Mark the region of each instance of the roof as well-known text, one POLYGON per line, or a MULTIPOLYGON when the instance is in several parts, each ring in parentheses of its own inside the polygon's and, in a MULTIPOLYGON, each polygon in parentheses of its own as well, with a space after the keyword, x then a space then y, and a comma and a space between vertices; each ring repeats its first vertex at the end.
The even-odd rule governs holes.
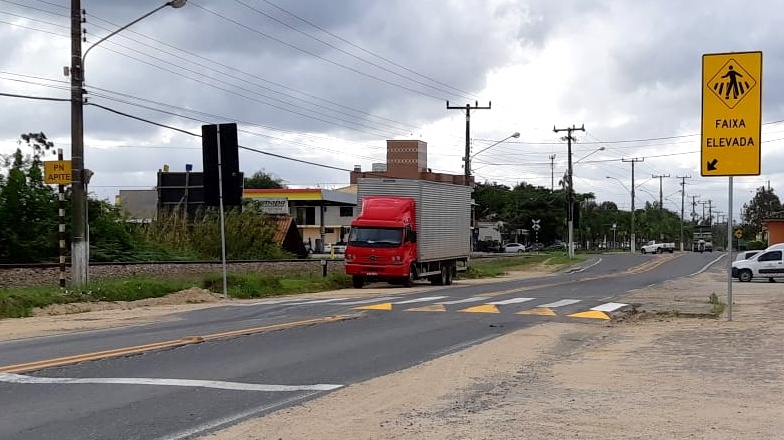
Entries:
POLYGON ((357 199, 356 194, 348 193, 344 191, 315 188, 307 188, 303 189, 243 189, 243 198, 284 198, 288 200, 309 201, 322 201, 350 205, 357 205, 357 199))
POLYGON ((290 216, 280 215, 270 215, 266 217, 272 223, 273 223, 276 229, 273 238, 274 243, 278 245, 282 245, 294 219, 290 216))

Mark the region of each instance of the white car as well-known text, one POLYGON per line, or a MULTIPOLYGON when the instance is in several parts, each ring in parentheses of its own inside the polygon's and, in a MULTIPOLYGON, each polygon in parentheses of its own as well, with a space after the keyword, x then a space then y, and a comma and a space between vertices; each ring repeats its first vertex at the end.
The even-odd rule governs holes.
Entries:
POLYGON ((505 245, 504 246, 504 253, 524 253, 526 249, 524 245, 519 243, 509 243, 505 245))
POLYGON ((772 282, 777 278, 784 277, 784 250, 765 250, 745 260, 735 261, 732 264, 732 276, 742 282, 748 282, 755 278, 767 278, 772 282))
POLYGON ((737 261, 746 260, 751 258, 755 255, 761 252, 762 251, 756 250, 752 250, 754 251, 739 251, 736 257, 735 261, 737 261))

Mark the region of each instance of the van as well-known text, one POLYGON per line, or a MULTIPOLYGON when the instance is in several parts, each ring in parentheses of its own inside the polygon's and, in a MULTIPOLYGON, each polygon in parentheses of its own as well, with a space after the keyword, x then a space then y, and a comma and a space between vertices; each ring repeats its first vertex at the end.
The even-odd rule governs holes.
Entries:
POLYGON ((737 261, 746 260, 751 258, 756 255, 762 251, 757 250, 754 250, 750 251, 739 251, 737 254, 735 261, 737 261))
POLYGON ((748 282, 755 278, 768 278, 769 282, 774 282, 776 278, 780 278, 784 277, 784 245, 781 249, 766 250, 759 253, 746 260, 734 261, 732 264, 732 276, 742 282, 748 282))
POLYGON ((772 245, 771 245, 765 249, 765 251, 776 250, 784 250, 784 243, 777 243, 772 245))

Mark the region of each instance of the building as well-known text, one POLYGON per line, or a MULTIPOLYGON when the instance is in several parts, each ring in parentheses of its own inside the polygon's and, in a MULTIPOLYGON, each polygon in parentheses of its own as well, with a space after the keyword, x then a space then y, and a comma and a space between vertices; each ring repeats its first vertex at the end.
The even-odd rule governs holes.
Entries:
POLYGON ((768 245, 779 243, 784 243, 784 216, 776 218, 769 218, 763 221, 767 230, 767 240, 768 245))
MULTIPOLYGON (((466 176, 441 173, 433 173, 427 165, 427 143, 419 140, 387 140, 387 157, 386 168, 377 163, 373 164, 372 171, 362 171, 360 166, 356 165, 350 176, 350 183, 354 186, 359 178, 390 178, 424 180, 464 185, 466 176)), ((469 177, 469 184, 473 184, 473 178, 469 177)))
POLYGON ((269 213, 287 213, 294 218, 304 243, 308 243, 311 249, 315 251, 322 251, 325 243, 334 243, 346 241, 351 221, 355 217, 357 201, 356 190, 349 187, 341 190, 311 189, 244 189, 243 198, 252 202, 259 203, 262 211, 269 213))

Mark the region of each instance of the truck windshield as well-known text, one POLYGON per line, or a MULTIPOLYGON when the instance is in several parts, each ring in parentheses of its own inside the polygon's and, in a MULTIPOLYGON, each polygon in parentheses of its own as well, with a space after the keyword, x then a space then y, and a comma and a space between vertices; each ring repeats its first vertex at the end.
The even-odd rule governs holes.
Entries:
POLYGON ((401 245, 402 241, 403 232, 401 228, 380 228, 358 227, 352 227, 349 237, 349 244, 357 246, 373 246, 396 247, 401 245))

